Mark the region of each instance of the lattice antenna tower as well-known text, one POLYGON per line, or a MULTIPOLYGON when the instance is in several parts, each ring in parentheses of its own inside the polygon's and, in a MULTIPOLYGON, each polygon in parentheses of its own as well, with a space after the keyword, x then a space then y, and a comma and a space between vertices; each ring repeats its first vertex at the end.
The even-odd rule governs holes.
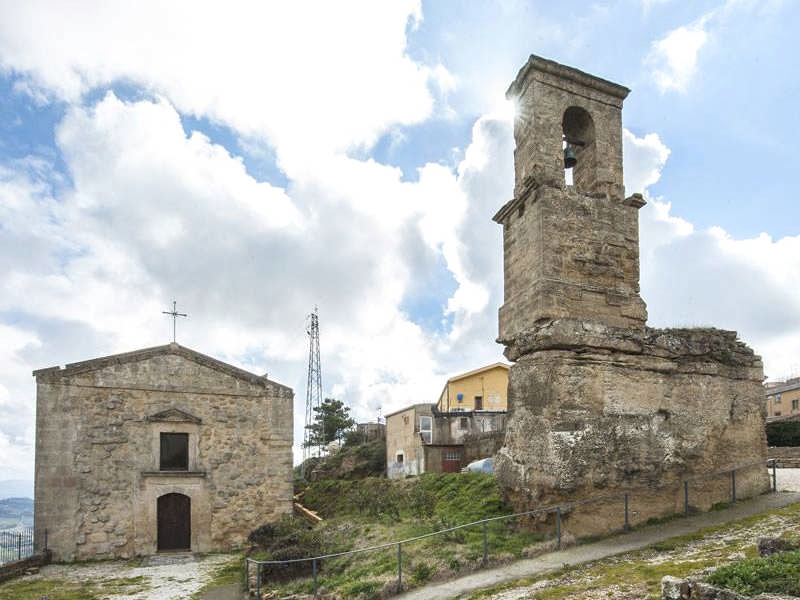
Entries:
MULTIPOLYGON (((307 317, 307 333, 309 337, 309 351, 305 425, 304 434, 303 457, 304 461, 312 455, 312 448, 308 446, 310 435, 309 426, 313 424, 316 416, 314 408, 321 406, 321 396, 322 392, 321 379, 320 344, 318 309, 315 305, 313 312, 307 317)), ((321 455, 321 447, 317 446, 317 456, 321 455)))

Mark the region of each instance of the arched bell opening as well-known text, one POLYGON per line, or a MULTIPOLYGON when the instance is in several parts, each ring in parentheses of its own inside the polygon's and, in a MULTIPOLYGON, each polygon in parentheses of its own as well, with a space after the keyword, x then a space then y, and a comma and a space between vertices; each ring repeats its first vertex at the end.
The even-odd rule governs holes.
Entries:
POLYGON ((595 130, 592 117, 585 109, 575 106, 570 106, 564 113, 562 120, 563 145, 565 176, 565 181, 573 186, 578 190, 584 192, 594 192, 596 185, 596 172, 597 168, 595 130))
POLYGON ((191 500, 188 496, 178 493, 168 493, 157 498, 157 551, 187 551, 191 549, 191 500))

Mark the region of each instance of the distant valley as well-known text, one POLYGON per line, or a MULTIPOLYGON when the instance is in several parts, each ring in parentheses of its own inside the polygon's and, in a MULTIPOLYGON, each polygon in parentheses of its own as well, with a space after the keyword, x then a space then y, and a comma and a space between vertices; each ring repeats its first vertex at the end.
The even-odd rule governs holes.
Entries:
POLYGON ((8 498, 33 498, 34 492, 34 484, 32 480, 0 480, 0 500, 8 498))
POLYGON ((33 525, 33 500, 29 498, 7 498, 0 500, 0 530, 11 529, 18 526, 23 527, 29 527, 33 525))

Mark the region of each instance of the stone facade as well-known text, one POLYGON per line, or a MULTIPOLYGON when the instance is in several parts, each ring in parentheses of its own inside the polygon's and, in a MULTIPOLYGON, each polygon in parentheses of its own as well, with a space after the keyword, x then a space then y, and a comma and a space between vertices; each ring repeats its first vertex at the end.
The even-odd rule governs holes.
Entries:
MULTIPOLYGON (((519 103, 515 125, 515 196, 494 217, 504 231, 504 303, 499 312, 499 342, 505 345, 506 357, 516 362, 509 373, 509 417, 505 442, 496 462, 496 475, 518 508, 575 501, 629 490, 680 483, 683 479, 766 460, 762 361, 731 332, 712 329, 651 329, 646 326, 646 307, 639 294, 638 211, 645 203, 641 195, 624 196, 622 169, 621 111, 627 88, 532 55, 507 93, 519 103), (564 145, 577 154, 571 185, 565 184, 564 145)), ((582 536, 608 530, 599 505, 583 519, 575 513, 565 515, 565 532, 582 536)), ((679 485, 674 494, 658 492, 637 510, 638 520, 674 511, 682 504, 679 485)), ((766 467, 757 466, 736 474, 740 497, 768 490, 766 467)), ((694 494, 698 509, 727 498, 724 478, 718 485, 708 480, 709 495, 694 494)), ((614 507, 614 527, 619 525, 619 507, 614 507)))
POLYGON ((188 529, 186 549, 199 553, 242 546, 251 530, 292 510, 292 419, 293 391, 289 388, 175 344, 35 371, 37 395, 35 497, 35 541, 40 548, 46 530, 55 561, 148 555, 167 545, 162 540, 170 534, 170 517, 162 509, 161 500, 168 497, 184 501, 186 514, 179 515, 188 529), (164 435, 175 434, 183 443, 183 465, 164 467, 164 435))

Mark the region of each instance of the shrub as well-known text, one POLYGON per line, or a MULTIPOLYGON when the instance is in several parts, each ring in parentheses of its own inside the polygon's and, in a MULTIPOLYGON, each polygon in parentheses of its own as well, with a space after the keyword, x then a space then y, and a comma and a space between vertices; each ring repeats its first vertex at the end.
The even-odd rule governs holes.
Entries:
POLYGON ((800 446, 800 421, 779 421, 766 424, 766 428, 767 442, 769 446, 800 446))
MULTIPOLYGON (((284 561, 312 557, 337 551, 330 536, 322 535, 320 531, 313 529, 305 522, 290 515, 284 515, 277 522, 261 526, 249 534, 248 540, 257 546, 263 554, 262 560, 284 561)), ((312 564, 310 560, 282 565, 262 565, 262 580, 285 581, 297 577, 310 575, 312 571, 312 564)))
POLYGON ((764 593, 782 594, 793 596, 800 596, 800 551, 793 551, 735 563, 718 568, 709 578, 709 582, 713 585, 730 589, 749 596, 764 593))
POLYGON ((435 568, 425 563, 421 562, 414 566, 411 572, 411 578, 414 583, 420 584, 425 582, 433 576, 435 572, 435 568))

